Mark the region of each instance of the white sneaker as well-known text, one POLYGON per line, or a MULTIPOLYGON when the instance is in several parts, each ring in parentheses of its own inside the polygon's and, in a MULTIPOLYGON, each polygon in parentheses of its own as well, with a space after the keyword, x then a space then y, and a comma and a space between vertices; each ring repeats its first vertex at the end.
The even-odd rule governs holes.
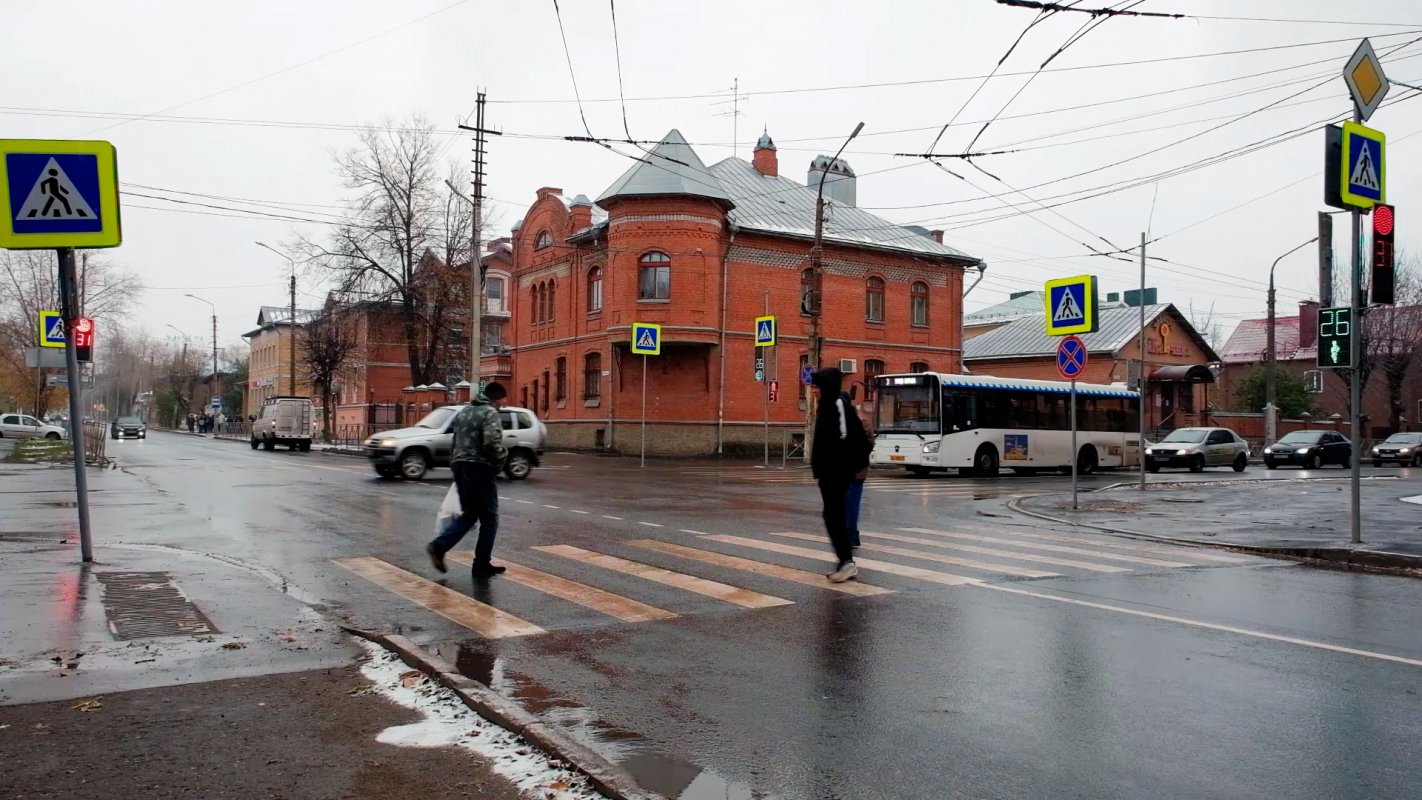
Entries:
POLYGON ((841 583, 858 576, 858 571, 857 566, 853 560, 849 560, 840 565, 838 569, 826 576, 831 583, 841 583))

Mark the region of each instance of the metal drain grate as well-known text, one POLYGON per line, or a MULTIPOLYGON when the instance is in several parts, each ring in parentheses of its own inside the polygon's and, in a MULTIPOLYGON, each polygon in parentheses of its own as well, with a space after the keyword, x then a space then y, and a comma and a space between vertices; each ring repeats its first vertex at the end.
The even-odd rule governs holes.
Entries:
POLYGON ((123 639, 216 633, 217 631, 202 613, 181 591, 167 572, 96 573, 102 588, 102 600, 111 630, 118 639, 123 639))

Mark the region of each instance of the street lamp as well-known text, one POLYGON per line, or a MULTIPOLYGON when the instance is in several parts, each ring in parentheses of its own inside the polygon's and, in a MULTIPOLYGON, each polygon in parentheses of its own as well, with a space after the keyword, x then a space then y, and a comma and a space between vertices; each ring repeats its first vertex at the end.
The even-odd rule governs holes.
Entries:
MULTIPOLYGON (((811 318, 811 329, 809 339, 809 363, 814 370, 820 368, 819 362, 822 356, 821 315, 822 310, 823 268, 822 248, 823 238, 824 208, 823 191, 829 168, 835 164, 847 146, 862 130, 865 124, 861 120, 822 170, 817 189, 814 238, 810 253, 812 278, 809 298, 807 303, 811 318)), ((807 462, 811 456, 814 405, 812 392, 806 402, 806 414, 804 452, 807 462)))
POLYGON ((218 372, 217 347, 217 317, 215 309, 215 304, 205 299, 189 293, 184 296, 198 300, 209 305, 212 311, 212 352, 213 386, 219 397, 221 396, 218 372))
POLYGON ((1289 255, 1318 240, 1316 236, 1291 249, 1277 258, 1270 267, 1267 300, 1268 311, 1266 357, 1266 437, 1271 443, 1277 439, 1277 410, 1275 406, 1276 395, 1275 308, 1275 286, 1274 279, 1275 269, 1280 261, 1289 255))
POLYGON ((289 368, 289 389, 292 396, 297 395, 296 386, 296 284, 294 261, 290 257, 261 241, 256 241, 255 244, 280 256, 288 261, 291 273, 289 281, 290 321, 291 340, 289 368))

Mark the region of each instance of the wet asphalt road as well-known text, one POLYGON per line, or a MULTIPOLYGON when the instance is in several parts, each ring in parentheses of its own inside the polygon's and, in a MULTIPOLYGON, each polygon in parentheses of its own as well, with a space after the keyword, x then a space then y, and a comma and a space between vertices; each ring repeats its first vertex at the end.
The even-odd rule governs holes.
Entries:
MULTIPOLYGON (((240 444, 157 432, 147 442, 112 442, 111 451, 153 509, 153 525, 107 530, 96 520, 96 547, 109 536, 212 553, 273 569, 317 609, 361 626, 406 633, 620 762, 648 787, 678 798, 1063 797, 1416 797, 1422 790, 1414 755, 1422 748, 1422 583, 1404 578, 1314 570, 1289 563, 1122 541, 1005 516, 1004 498, 1063 487, 1063 477, 917 480, 892 472, 871 477, 861 526, 866 532, 861 583, 890 592, 858 597, 647 546, 642 539, 809 572, 826 570, 816 492, 804 471, 661 461, 639 470, 635 460, 558 454, 526 482, 501 482, 503 525, 495 556, 676 616, 634 623, 502 577, 477 586, 455 566, 441 583, 547 632, 489 639, 429 609, 458 612, 436 595, 418 603, 333 561, 356 558, 437 580, 421 550, 449 481, 446 471, 423 483, 377 481, 359 458, 250 450, 240 444), (753 608, 570 556, 569 546, 751 591, 753 608)), ((1224 471, 1153 478, 1198 480, 1239 477, 1224 471)), ((1130 479, 1130 475, 1083 478, 1084 487, 1130 479)), ((1252 467, 1245 477, 1300 477, 1252 467)))

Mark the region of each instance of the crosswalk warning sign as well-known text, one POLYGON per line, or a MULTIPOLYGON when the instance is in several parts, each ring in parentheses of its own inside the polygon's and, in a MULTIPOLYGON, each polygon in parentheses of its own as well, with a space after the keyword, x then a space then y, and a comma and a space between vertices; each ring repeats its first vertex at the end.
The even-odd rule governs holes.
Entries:
POLYGON ((1340 152, 1342 157, 1338 163, 1339 199, 1344 206, 1369 210, 1377 204, 1386 202, 1387 165, 1386 160, 1386 137, 1384 133, 1350 121, 1343 124, 1340 152))
POLYGON ((1373 160, 1371 147, 1361 147, 1349 181, 1353 186, 1368 189, 1375 191, 1380 188, 1380 181, 1373 160))
POLYGON ((39 331, 40 343, 41 347, 62 348, 66 346, 66 327, 60 311, 42 310, 39 314, 39 331))
POLYGON ((1046 281, 1044 295, 1045 331, 1048 336, 1059 336, 1094 332, 1097 327, 1097 297, 1095 276, 1085 275, 1046 281))
POLYGON ((72 220, 79 219, 96 219, 96 214, 56 159, 50 158, 42 171, 37 177, 26 199, 17 210, 15 220, 50 219, 72 220))
POLYGON ((660 325, 645 323, 633 323, 632 328, 631 350, 634 354, 647 355, 660 355, 660 325))
POLYGON ((777 335, 777 325, 775 316, 765 316, 756 318, 755 337, 755 347, 769 347, 776 345, 777 335))

